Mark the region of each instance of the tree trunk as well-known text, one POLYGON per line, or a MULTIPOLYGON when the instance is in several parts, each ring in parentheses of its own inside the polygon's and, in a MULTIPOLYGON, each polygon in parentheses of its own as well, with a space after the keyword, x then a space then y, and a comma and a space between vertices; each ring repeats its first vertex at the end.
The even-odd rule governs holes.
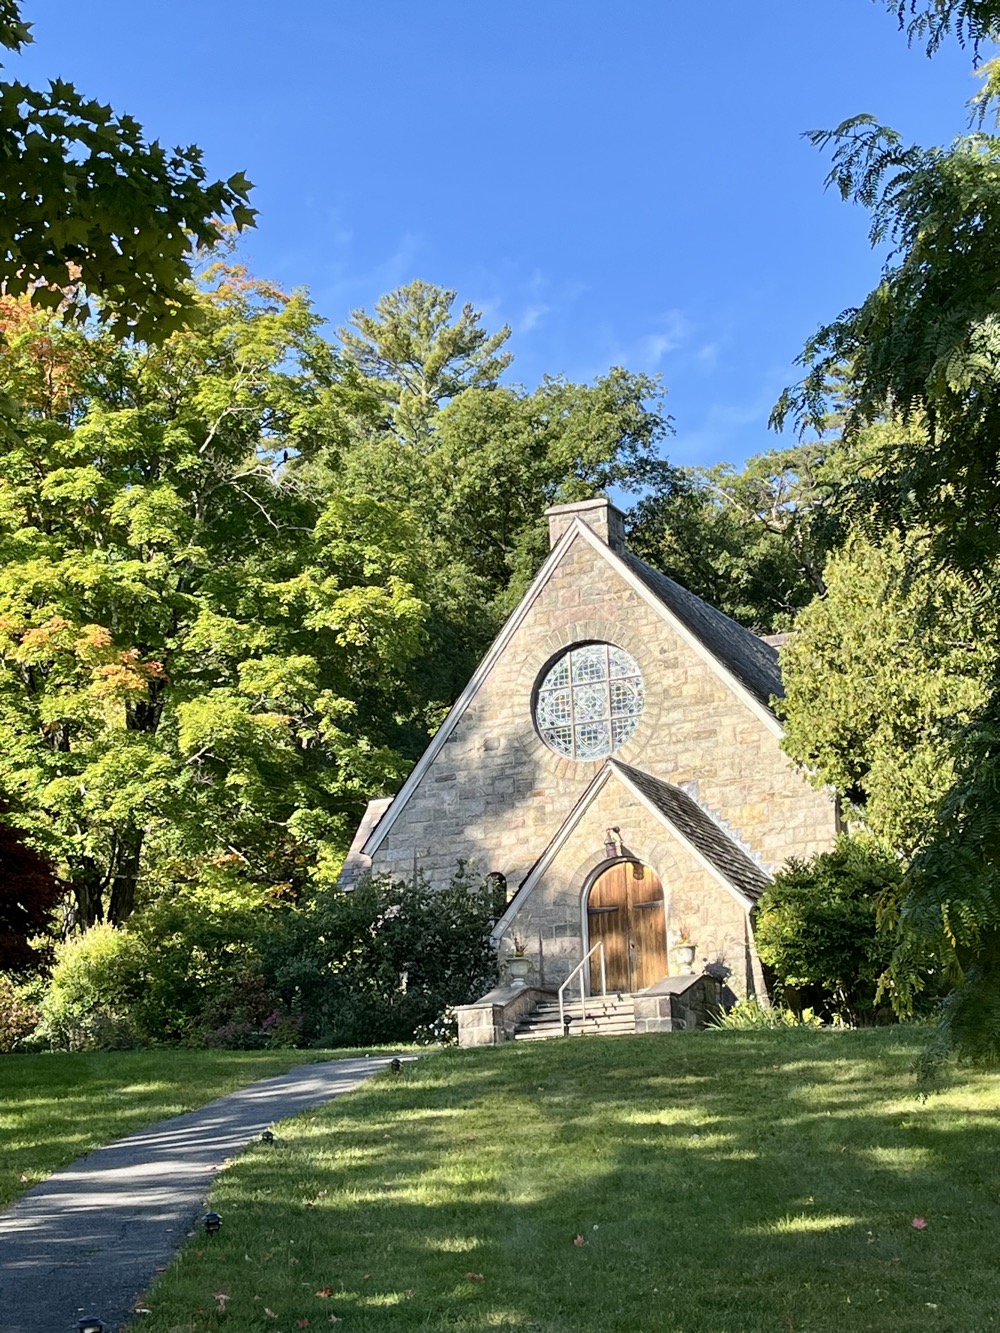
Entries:
POLYGON ((122 925, 135 909, 143 839, 143 831, 128 828, 122 834, 117 844, 107 917, 113 925, 122 925))
POLYGON ((72 886, 74 901, 72 928, 85 930, 104 920, 103 889, 102 878, 99 868, 92 859, 86 858, 80 871, 72 877, 72 886))

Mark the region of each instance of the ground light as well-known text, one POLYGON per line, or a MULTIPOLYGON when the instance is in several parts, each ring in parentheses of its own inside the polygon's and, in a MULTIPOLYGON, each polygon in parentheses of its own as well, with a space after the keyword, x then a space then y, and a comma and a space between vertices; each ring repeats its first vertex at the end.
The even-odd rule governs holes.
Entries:
POLYGON ((215 1234, 221 1229, 222 1223, 222 1217, 216 1212, 209 1212, 202 1219, 205 1231, 209 1234, 215 1234))
POLYGON ((268 1144, 272 1144, 275 1139, 274 1133, 269 1129, 265 1129, 260 1136, 263 1143, 268 1144))
POLYGON ((398 1074, 401 1070, 401 1060, 397 1057, 393 1057, 390 1063, 390 1068, 392 1072, 398 1074))
POLYGON ((78 1321, 77 1328, 77 1333, 104 1333, 105 1327, 103 1321, 96 1317, 82 1318, 78 1321))

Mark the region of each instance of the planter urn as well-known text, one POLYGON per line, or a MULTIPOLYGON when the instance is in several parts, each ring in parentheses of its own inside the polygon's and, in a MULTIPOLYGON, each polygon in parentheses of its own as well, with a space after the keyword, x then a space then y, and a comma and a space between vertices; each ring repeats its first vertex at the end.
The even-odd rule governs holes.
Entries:
POLYGON ((511 986, 520 988, 526 985, 527 978, 531 970, 532 964, 530 958, 524 955, 514 955, 509 960, 509 973, 511 986))
POLYGON ((689 973, 693 972, 693 967, 696 951, 696 944, 685 942, 676 945, 676 953, 678 961, 684 973, 689 973))

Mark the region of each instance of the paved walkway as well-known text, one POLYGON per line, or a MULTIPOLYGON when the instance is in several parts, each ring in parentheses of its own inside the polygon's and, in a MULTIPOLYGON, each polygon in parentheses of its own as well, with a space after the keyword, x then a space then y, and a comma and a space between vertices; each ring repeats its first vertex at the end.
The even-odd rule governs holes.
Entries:
POLYGON ((270 1125, 353 1089, 390 1062, 388 1057, 345 1059, 299 1066, 286 1074, 263 1080, 189 1113, 160 1122, 87 1155, 27 1192, 10 1210, 0 1215, 0 1333, 73 1333, 81 1316, 99 1315, 109 1333, 119 1330, 130 1319, 137 1297, 151 1284, 158 1266, 166 1265, 200 1213, 217 1169, 270 1125))

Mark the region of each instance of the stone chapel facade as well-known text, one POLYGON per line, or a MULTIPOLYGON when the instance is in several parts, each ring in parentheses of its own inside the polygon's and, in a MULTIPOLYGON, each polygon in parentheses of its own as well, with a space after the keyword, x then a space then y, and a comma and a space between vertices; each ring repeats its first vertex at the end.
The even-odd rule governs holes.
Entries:
POLYGON ((600 939, 604 945, 609 989, 635 992, 688 968, 678 956, 681 945, 695 945, 695 968, 724 976, 737 994, 766 992, 753 941, 753 908, 773 873, 791 855, 806 857, 831 847, 838 824, 832 796, 812 788, 780 749, 782 729, 770 703, 782 690, 776 649, 635 557, 624 545, 624 516, 604 498, 549 509, 551 554, 397 796, 371 802, 345 864, 341 882, 348 889, 366 872, 408 877, 418 868, 431 883, 448 883, 460 858, 485 874, 503 875, 510 899, 494 930, 502 969, 518 943, 532 962, 531 985, 556 988, 600 939))

